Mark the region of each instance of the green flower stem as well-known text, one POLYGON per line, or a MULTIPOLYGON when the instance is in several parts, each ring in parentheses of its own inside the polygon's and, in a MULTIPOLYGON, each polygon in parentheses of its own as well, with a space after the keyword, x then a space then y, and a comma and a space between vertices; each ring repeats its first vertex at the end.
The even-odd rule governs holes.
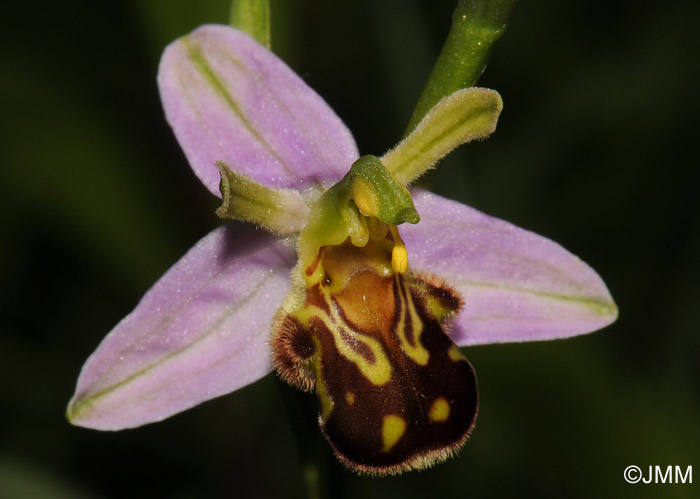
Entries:
POLYGON ((230 12, 230 24, 231 26, 247 33, 267 48, 271 50, 270 23, 270 13, 269 0, 233 0, 230 12))
POLYGON ((310 499, 329 499, 337 496, 343 481, 343 471, 333 457, 329 446, 323 437, 318 425, 318 408, 315 396, 300 392, 286 383, 277 379, 277 383, 297 449, 303 478, 310 499))
POLYGON ((417 104, 403 137, 408 136, 432 107, 443 98, 462 88, 473 86, 484 71, 493 45, 505 31, 507 21, 516 0, 459 0, 452 18, 452 27, 417 104))

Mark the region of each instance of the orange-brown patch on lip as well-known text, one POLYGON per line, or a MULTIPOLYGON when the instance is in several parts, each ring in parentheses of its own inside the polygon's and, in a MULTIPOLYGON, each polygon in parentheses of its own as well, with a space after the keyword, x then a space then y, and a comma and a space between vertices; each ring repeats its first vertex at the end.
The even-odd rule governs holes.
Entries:
POLYGON ((325 246, 322 258, 322 264, 329 278, 340 287, 344 286, 345 281, 358 271, 373 269, 377 274, 388 275, 392 273, 390 264, 391 258, 392 243, 388 238, 381 241, 376 241, 363 247, 354 246, 348 241, 338 246, 325 246))
POLYGON ((351 279, 353 285, 349 285, 340 292, 333 295, 334 301, 341 310, 344 317, 358 330, 370 332, 390 331, 394 319, 395 303, 393 279, 380 276, 372 271, 363 271, 354 274, 351 279))

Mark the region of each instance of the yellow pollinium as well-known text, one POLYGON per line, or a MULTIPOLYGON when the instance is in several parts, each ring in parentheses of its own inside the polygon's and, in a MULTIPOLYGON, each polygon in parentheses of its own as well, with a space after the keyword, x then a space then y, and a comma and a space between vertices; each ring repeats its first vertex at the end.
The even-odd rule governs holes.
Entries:
POLYGON ((396 226, 388 226, 394 240, 394 244, 391 257, 392 268, 396 274, 402 274, 406 272, 408 268, 408 254, 404 243, 399 234, 396 226))

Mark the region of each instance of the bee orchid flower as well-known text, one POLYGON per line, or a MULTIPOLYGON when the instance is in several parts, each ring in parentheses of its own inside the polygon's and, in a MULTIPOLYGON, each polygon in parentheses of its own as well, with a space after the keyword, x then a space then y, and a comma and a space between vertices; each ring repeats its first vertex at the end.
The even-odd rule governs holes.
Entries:
POLYGON ((360 155, 350 132, 329 106, 274 54, 241 31, 225 26, 207 25, 172 43, 163 54, 157 78, 166 116, 196 175, 223 203, 217 214, 230 221, 204 237, 147 292, 133 311, 115 326, 83 366, 67 415, 72 424, 103 430, 119 430, 155 422, 247 385, 276 369, 279 376, 297 387, 318 393, 320 426, 339 459, 355 471, 384 474, 428 466, 450 455, 464 443, 474 424, 478 403, 476 376, 459 346, 563 338, 593 331, 613 322, 618 311, 604 283, 588 265, 552 241, 410 184, 459 144, 488 136, 494 129, 503 104, 495 90, 466 88, 442 99, 404 140, 382 156, 360 155))

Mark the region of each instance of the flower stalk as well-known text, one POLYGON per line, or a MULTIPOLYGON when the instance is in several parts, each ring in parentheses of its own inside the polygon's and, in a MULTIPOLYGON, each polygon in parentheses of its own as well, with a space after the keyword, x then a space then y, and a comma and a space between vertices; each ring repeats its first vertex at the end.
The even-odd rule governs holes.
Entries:
POLYGON ((230 25, 234 28, 238 29, 248 34, 268 49, 271 49, 270 11, 269 0, 233 0, 230 12, 230 25))
POLYGON ((428 112, 434 106, 442 99, 460 89, 474 86, 486 67, 493 45, 505 32, 507 20, 517 0, 459 0, 452 17, 452 25, 447 37, 404 133, 404 137, 408 136, 428 112))

